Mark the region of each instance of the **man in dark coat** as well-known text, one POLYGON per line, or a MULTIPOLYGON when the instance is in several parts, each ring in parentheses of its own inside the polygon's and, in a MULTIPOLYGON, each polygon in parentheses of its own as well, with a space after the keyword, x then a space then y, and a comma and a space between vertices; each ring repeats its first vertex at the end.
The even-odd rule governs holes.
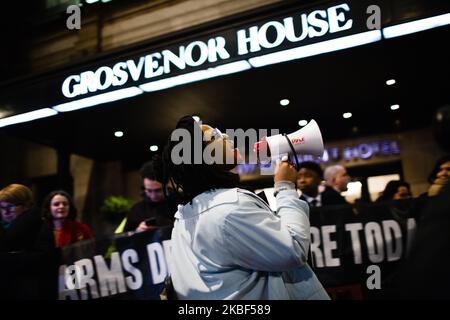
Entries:
POLYGON ((323 172, 319 164, 311 161, 305 161, 300 164, 297 177, 297 186, 303 194, 300 197, 300 199, 305 201, 312 207, 320 207, 323 205, 323 201, 321 193, 319 193, 319 187, 322 181, 323 172))

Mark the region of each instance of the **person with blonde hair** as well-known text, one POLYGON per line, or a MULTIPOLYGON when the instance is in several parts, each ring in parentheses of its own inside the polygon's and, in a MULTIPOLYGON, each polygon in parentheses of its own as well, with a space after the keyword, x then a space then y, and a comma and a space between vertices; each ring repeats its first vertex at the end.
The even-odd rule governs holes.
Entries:
POLYGON ((56 295, 56 285, 57 273, 55 272, 57 264, 51 248, 40 243, 40 232, 42 224, 42 219, 34 207, 32 191, 26 186, 19 184, 11 184, 0 191, 1 222, 0 227, 0 300, 4 298, 11 299, 53 299, 56 295))
POLYGON ((19 184, 11 184, 0 191, 0 205, 2 221, 2 226, 7 229, 15 219, 22 213, 26 211, 31 208, 33 203, 31 190, 27 187, 23 185, 19 184))

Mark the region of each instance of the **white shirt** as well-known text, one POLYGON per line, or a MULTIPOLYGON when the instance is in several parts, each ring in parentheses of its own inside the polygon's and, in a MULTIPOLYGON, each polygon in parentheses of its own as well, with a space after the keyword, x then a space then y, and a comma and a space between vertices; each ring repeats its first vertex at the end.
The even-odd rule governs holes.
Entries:
POLYGON ((315 197, 311 197, 303 193, 303 196, 310 205, 317 207, 321 207, 322 205, 321 193, 317 193, 319 194, 315 197), (315 204, 314 204, 313 200, 314 201, 315 199, 315 204))

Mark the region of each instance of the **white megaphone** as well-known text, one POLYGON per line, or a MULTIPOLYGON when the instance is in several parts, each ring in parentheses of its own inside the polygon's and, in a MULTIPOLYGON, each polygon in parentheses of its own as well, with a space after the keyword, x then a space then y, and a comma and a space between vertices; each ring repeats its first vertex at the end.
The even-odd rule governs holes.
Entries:
POLYGON ((323 156, 324 148, 321 132, 318 125, 315 120, 311 120, 306 126, 290 134, 280 134, 266 137, 254 144, 254 151, 257 155, 259 161, 263 162, 266 160, 281 159, 283 156, 294 157, 295 161, 293 163, 298 165, 297 154, 311 155, 317 157, 323 156))

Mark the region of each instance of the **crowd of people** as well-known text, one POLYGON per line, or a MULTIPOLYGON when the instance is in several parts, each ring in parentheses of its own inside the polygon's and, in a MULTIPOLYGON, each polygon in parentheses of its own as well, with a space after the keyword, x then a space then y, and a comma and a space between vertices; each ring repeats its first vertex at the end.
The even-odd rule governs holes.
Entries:
MULTIPOLYGON (((217 130, 207 125, 200 125, 188 115, 178 122, 177 127, 188 131, 194 136, 195 129, 201 132, 203 149, 212 144, 223 144, 224 157, 234 156, 237 160, 232 164, 174 164, 169 157, 175 145, 169 141, 162 155, 145 164, 141 170, 142 200, 133 206, 117 232, 144 231, 165 227, 170 232, 164 236, 172 239, 172 253, 175 258, 171 262, 171 278, 175 292, 179 298, 194 299, 329 299, 327 294, 307 263, 310 241, 309 208, 349 204, 342 195, 351 179, 345 167, 338 165, 329 166, 323 171, 320 165, 314 162, 302 162, 297 169, 285 160, 281 161, 274 176, 274 191, 277 201, 276 212, 272 211, 262 197, 240 186, 238 175, 230 171, 238 162, 239 155, 226 135, 213 134, 217 130)), ((55 261, 54 249, 63 247, 95 237, 89 227, 77 220, 77 210, 71 195, 63 190, 55 190, 46 196, 40 209, 36 208, 31 190, 26 186, 19 184, 11 184, 0 190, 0 245, 2 286, 8 288, 0 291, 16 298, 36 297, 34 292, 28 292, 11 279, 7 279, 11 271, 40 260, 55 261)), ((444 190, 450 176, 450 157, 446 156, 438 161, 430 176, 430 188, 424 196, 436 196, 444 190)), ((406 181, 389 181, 377 201, 395 201, 412 197, 410 186, 406 181)))
POLYGON ((1 239, 0 244, 3 252, 14 252, 47 246, 58 248, 69 245, 81 240, 93 238, 91 230, 88 226, 77 221, 77 210, 70 195, 66 191, 60 190, 51 192, 44 200, 42 208, 40 213, 34 206, 32 192, 28 187, 20 184, 11 184, 0 191, 0 206, 2 218, 1 223, 1 239))
POLYGON ((61 190, 52 192, 46 197, 40 211, 35 207, 32 192, 28 187, 20 184, 12 184, 0 190, 0 206, 1 214, 0 237, 0 264, 1 286, 0 295, 11 299, 55 298, 52 294, 56 285, 58 261, 58 257, 56 249, 73 244, 78 241, 93 238, 91 229, 86 225, 76 221, 77 211, 71 196, 66 192, 61 190))

